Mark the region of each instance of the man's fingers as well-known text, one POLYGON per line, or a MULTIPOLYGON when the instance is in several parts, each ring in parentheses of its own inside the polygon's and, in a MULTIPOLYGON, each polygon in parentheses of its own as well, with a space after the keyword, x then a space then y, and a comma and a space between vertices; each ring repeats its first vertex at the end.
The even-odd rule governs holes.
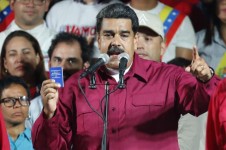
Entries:
POLYGON ((195 60, 200 58, 199 53, 198 55, 198 50, 196 46, 194 46, 193 49, 193 61, 195 61, 195 60))
POLYGON ((45 96, 49 93, 56 93, 57 91, 57 89, 53 88, 47 88, 43 90, 43 95, 45 96))

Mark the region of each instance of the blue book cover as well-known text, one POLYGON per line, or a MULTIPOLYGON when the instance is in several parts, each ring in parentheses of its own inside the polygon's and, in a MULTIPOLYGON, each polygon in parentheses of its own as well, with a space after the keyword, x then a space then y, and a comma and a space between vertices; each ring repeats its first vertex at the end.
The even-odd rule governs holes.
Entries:
POLYGON ((63 71, 62 67, 51 67, 49 71, 50 71, 50 79, 54 79, 56 83, 58 83, 62 86, 60 87, 64 87, 64 84, 63 71))

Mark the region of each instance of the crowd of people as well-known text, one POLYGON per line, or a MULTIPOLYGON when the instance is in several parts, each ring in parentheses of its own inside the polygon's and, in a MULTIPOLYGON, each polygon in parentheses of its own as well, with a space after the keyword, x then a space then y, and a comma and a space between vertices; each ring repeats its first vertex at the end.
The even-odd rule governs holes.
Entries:
POLYGON ((206 150, 226 149, 226 132, 224 103, 226 92, 225 84, 226 70, 226 32, 226 0, 200 0, 187 1, 149 0, 9 0, 8 3, 14 15, 14 20, 0 33, 0 149, 9 150, 31 150, 62 150, 77 149, 106 150, 117 149, 121 150, 156 149, 206 150), (50 77, 50 68, 61 67, 63 71, 62 79, 64 83, 63 87, 50 77), (207 24, 197 24, 197 19, 204 19, 207 24), (195 19, 190 15, 200 12, 195 19), (85 71, 86 75, 82 76, 85 71))

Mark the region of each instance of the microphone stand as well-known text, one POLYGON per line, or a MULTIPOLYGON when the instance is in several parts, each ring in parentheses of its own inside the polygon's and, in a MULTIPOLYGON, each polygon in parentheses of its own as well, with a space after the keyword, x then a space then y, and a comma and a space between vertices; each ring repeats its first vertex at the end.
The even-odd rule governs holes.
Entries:
POLYGON ((104 117, 103 115, 104 121, 104 126, 102 139, 102 143, 101 150, 107 150, 107 133, 108 119, 108 115, 109 99, 109 82, 106 82, 105 85, 105 100, 104 113, 104 117))

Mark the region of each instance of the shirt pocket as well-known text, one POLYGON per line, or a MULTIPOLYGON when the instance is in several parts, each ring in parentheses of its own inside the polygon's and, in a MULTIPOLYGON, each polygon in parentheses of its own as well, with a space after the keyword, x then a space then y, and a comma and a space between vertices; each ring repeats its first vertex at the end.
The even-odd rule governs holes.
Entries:
POLYGON ((159 94, 162 92, 151 92, 147 93, 143 93, 135 94, 132 96, 132 104, 130 108, 129 107, 129 112, 130 116, 132 116, 138 118, 144 118, 138 116, 151 116, 146 118, 148 119, 149 118, 150 120, 150 117, 157 117, 158 113, 156 112, 161 112, 164 110, 165 100, 165 95, 163 94, 159 94))
POLYGON ((154 93, 146 93, 142 94, 139 94, 133 95, 132 99, 132 103, 135 107, 146 106, 160 106, 164 105, 165 99, 164 95, 163 97, 164 94, 160 95, 162 94, 154 93))
MULTIPOLYGON (((77 133, 79 134, 87 132, 90 134, 96 135, 98 133, 98 129, 103 129, 103 122, 101 118, 97 113, 92 110, 86 102, 83 103, 85 104, 79 104, 81 105, 77 106, 77 133)), ((98 108, 99 108, 97 104, 91 106, 96 110, 98 109, 98 113, 102 116, 102 115, 98 108)))

